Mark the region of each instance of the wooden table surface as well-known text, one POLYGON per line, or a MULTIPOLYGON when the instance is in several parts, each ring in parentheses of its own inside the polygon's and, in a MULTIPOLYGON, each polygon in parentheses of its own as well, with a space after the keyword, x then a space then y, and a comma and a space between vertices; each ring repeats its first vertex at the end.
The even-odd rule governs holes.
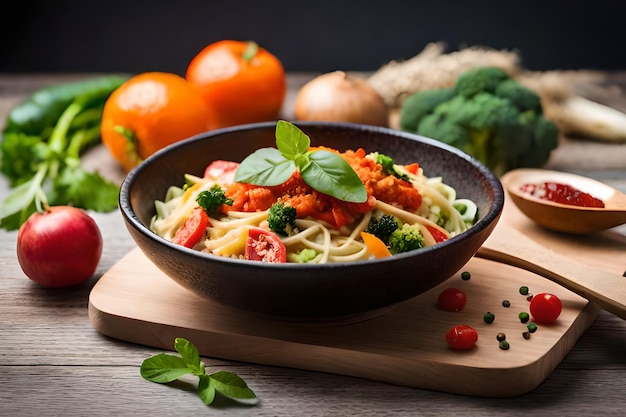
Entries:
MULTIPOLYGON (((93 215, 103 232, 104 250, 96 275, 84 285, 66 290, 49 290, 38 287, 23 275, 16 258, 16 232, 0 231, 0 416, 47 416, 68 415, 91 416, 242 415, 277 416, 419 415, 436 416, 464 415, 487 416, 514 416, 539 413, 551 416, 623 416, 626 409, 626 322, 606 312, 601 311, 593 324, 544 383, 532 392, 519 397, 502 399, 477 398, 403 387, 336 375, 203 358, 209 371, 229 370, 241 375, 260 398, 259 404, 252 407, 221 402, 208 409, 193 392, 144 381, 139 374, 139 366, 144 359, 162 351, 107 338, 93 328, 87 314, 89 292, 98 278, 135 246, 118 212, 93 215)), ((563 144, 553 154, 548 167, 587 175, 601 180, 626 192, 626 145, 565 138, 563 144)), ((0 74, 0 129, 9 110, 36 89, 50 84, 82 78, 94 74, 0 74)), ((614 72, 602 86, 576 86, 588 96, 626 111, 626 75, 614 72)), ((104 149, 100 146, 85 156, 85 164, 99 169, 114 180, 121 180, 123 175, 104 149)), ((296 90, 313 75, 291 73, 284 117, 289 118, 296 90)), ((9 190, 3 177, 0 181, 0 198, 4 200, 9 190)), ((626 228, 622 227, 618 231, 626 236, 626 228)))

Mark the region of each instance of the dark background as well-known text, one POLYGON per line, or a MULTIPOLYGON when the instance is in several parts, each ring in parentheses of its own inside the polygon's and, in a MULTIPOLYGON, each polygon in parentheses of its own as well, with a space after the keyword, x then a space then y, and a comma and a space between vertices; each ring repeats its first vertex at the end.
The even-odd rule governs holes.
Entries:
POLYGON ((601 0, 579 1, 403 1, 397 0, 375 1, 270 1, 150 0, 70 1, 11 2, 13 10, 9 15, 4 2, 0 16, 0 72, 122 72, 165 71, 183 74, 190 59, 205 46, 221 39, 254 40, 278 57, 288 71, 374 70, 393 59, 407 59, 419 53, 428 42, 445 41, 450 52, 468 45, 481 45, 520 52, 523 66, 532 70, 561 69, 626 69, 626 23, 622 2, 601 0))

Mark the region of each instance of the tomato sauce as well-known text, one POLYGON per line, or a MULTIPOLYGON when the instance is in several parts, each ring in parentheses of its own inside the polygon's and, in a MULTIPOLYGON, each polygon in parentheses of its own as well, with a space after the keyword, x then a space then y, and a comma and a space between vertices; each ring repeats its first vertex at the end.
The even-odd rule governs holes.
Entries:
POLYGON ((543 182, 538 184, 529 183, 522 186, 520 190, 539 198, 562 204, 586 207, 604 208, 605 206, 603 201, 570 185, 561 183, 551 182, 543 182))

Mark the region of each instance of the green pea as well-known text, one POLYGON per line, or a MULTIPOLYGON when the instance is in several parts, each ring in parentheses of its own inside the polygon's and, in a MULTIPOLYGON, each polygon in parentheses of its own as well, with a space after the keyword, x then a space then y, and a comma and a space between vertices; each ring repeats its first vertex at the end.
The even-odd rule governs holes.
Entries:
POLYGON ((471 276, 470 272, 466 271, 463 271, 461 275, 462 280, 464 280, 466 281, 470 279, 471 277, 471 276))
POLYGON ((528 313, 526 312, 520 312, 518 316, 521 322, 522 323, 526 323, 529 321, 530 317, 528 313))
POLYGON ((536 332, 537 328, 537 325, 534 323, 532 322, 527 325, 528 332, 532 333, 536 332))
POLYGON ((486 313, 485 313, 483 318, 485 323, 490 324, 495 320, 495 316, 493 313, 489 312, 488 312, 486 313))
POLYGON ((522 295, 528 295, 529 291, 529 288, 526 286, 521 286, 519 289, 519 293, 522 295))
POLYGON ((499 348, 503 350, 508 350, 510 346, 508 341, 504 340, 503 340, 499 342, 499 348))

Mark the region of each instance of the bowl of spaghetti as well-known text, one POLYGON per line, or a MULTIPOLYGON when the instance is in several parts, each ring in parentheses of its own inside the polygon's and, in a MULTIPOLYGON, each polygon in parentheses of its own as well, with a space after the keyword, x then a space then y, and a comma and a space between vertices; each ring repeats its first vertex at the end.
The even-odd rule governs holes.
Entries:
POLYGON ((176 283, 225 309, 274 320, 318 322, 345 322, 374 317, 440 284, 463 268, 491 233, 501 214, 505 195, 497 177, 474 158, 441 142, 388 128, 342 123, 300 122, 296 124, 282 121, 237 126, 204 133, 164 148, 142 162, 122 182, 119 207, 130 234, 147 258, 176 283))

